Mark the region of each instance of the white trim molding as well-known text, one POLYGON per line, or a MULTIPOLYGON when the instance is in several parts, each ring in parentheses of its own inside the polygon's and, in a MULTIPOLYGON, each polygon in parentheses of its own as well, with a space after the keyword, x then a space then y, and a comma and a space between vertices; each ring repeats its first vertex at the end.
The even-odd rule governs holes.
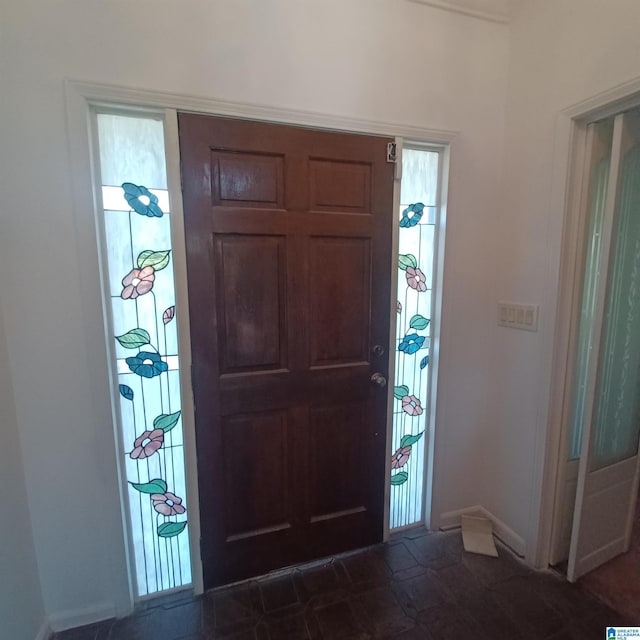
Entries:
POLYGON ((640 104, 640 77, 637 77, 606 90, 563 110, 562 115, 566 118, 571 118, 582 122, 593 121, 606 118, 636 107, 640 104))
POLYGON ((406 124, 383 122, 302 110, 297 110, 257 104, 235 102, 218 99, 92 83, 67 79, 65 83, 67 93, 78 95, 93 104, 136 106, 143 108, 171 109, 236 118, 295 125, 318 129, 325 129, 394 137, 401 137, 409 140, 445 144, 450 144, 459 132, 454 131, 424 128, 406 124))
POLYGON ((54 632, 58 632, 100 622, 117 617, 116 607, 112 604, 105 604, 88 607, 80 609, 64 611, 49 616, 48 622, 46 628, 54 632))
POLYGON ((408 0, 409 2, 426 5, 440 9, 491 22, 502 24, 508 24, 511 19, 509 8, 510 4, 504 0, 487 0, 480 2, 477 0, 408 0))
POLYGON ((461 527, 461 515, 467 515, 483 517, 488 519, 492 522, 494 535, 503 543, 520 557, 524 559, 526 545, 524 539, 516 533, 502 521, 485 508, 479 505, 469 507, 440 514, 440 529, 445 531, 461 527))

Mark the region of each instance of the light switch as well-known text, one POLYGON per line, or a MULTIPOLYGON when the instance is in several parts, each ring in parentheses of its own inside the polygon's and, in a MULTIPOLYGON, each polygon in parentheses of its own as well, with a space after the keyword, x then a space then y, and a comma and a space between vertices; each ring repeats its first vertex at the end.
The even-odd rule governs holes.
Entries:
POLYGON ((498 303, 498 325, 512 328, 525 330, 534 332, 537 331, 538 317, 538 305, 523 304, 500 301, 498 303))

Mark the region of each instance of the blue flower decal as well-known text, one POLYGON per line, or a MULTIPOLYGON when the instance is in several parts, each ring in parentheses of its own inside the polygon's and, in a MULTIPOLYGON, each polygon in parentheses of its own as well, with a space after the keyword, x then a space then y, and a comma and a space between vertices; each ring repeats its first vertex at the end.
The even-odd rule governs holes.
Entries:
POLYGON ((405 336, 398 346, 398 350, 406 353, 410 355, 416 353, 423 345, 425 341, 425 337, 419 335, 415 333, 410 333, 405 336))
POLYGON ((122 183, 122 187, 124 191, 124 196, 130 207, 138 213, 150 217, 162 217, 163 213, 158 204, 158 198, 145 187, 136 185, 132 183, 122 183))
POLYGON ((417 225, 422 217, 425 205, 422 203, 417 203, 411 205, 405 209, 402 213, 402 217, 400 221, 400 227, 406 228, 411 227, 417 225))
POLYGON ((132 372, 142 377, 149 378, 155 377, 168 370, 168 365, 162 361, 160 355, 156 353, 144 351, 140 351, 135 357, 130 357, 126 358, 126 362, 132 372))

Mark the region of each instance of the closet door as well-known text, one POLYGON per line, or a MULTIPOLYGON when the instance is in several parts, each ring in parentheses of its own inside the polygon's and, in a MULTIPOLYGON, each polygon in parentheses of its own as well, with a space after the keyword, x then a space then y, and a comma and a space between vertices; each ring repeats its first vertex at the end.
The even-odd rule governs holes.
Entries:
POLYGON ((590 274, 587 270, 585 281, 592 281, 589 318, 582 317, 579 352, 584 358, 576 373, 576 381, 583 381, 575 396, 574 420, 581 424, 582 440, 567 578, 573 581, 629 548, 635 500, 637 496, 640 424, 640 115, 637 111, 615 117, 610 167, 602 220, 597 230, 591 229, 591 241, 600 245, 590 274))

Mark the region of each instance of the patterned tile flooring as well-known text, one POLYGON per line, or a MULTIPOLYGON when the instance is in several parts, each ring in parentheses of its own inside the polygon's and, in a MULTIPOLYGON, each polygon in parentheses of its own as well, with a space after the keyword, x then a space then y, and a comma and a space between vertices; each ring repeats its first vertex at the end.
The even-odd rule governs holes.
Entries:
POLYGON ((394 535, 389 543, 284 571, 275 575, 217 590, 195 598, 186 592, 149 601, 130 616, 56 634, 55 640, 346 640, 362 639, 427 640, 467 639, 478 640, 594 640, 603 638, 605 626, 640 624, 624 618, 590 594, 553 573, 531 571, 502 546, 499 559, 464 553, 460 533, 431 533, 421 528, 394 535))

